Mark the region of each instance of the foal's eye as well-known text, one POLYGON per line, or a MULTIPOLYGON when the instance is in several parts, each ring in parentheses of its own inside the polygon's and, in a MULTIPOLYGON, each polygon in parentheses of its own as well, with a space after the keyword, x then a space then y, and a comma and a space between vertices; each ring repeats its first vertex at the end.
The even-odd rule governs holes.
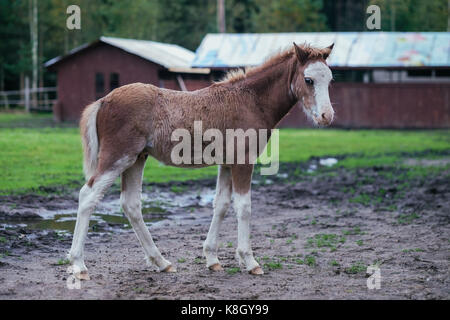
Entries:
POLYGON ((314 82, 311 78, 307 77, 306 79, 305 77, 305 83, 309 85, 313 85, 314 83, 314 82))

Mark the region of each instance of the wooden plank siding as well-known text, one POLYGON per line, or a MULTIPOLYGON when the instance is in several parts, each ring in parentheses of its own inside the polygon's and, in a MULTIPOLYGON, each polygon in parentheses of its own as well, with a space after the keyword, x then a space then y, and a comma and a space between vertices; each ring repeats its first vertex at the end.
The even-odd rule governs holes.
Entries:
MULTIPOLYGON (((337 116, 332 126, 342 128, 450 128, 450 83, 445 83, 333 83, 330 89, 330 96, 337 116)), ((280 127, 308 127, 312 126, 307 120, 301 109, 297 107, 281 121, 280 127)))

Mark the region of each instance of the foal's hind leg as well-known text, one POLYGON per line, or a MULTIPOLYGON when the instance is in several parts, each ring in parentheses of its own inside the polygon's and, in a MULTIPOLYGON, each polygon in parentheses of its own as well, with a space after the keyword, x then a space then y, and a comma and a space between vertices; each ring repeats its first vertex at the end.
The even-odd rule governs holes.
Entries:
POLYGON ((98 176, 92 185, 85 184, 81 189, 79 195, 79 203, 76 224, 71 248, 68 257, 72 265, 74 275, 79 279, 88 280, 89 278, 84 261, 84 245, 88 230, 90 217, 96 206, 103 196, 106 191, 120 174, 120 170, 114 170, 108 171, 98 176))
POLYGON ((212 270, 217 271, 223 270, 217 257, 217 251, 218 247, 217 243, 220 226, 230 205, 231 197, 231 190, 232 186, 231 181, 231 170, 229 167, 219 166, 216 189, 216 193, 213 205, 214 209, 214 213, 208 234, 203 247, 203 251, 207 261, 207 267, 212 270))
POLYGON ((146 156, 140 155, 137 160, 136 163, 122 173, 122 180, 121 205, 133 228, 144 250, 145 255, 148 261, 158 267, 160 271, 170 272, 174 272, 176 271, 170 262, 163 258, 160 252, 153 241, 150 233, 142 218, 141 205, 142 178, 146 160, 146 156))

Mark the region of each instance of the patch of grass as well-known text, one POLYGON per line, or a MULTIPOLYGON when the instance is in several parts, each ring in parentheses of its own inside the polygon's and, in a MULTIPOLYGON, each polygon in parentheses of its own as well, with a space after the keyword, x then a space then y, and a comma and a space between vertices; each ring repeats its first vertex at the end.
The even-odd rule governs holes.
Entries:
POLYGON ((60 259, 57 261, 57 265, 65 265, 70 264, 70 260, 68 259, 60 259))
POLYGON ((362 246, 363 244, 363 240, 357 240, 356 243, 358 246, 362 246))
POLYGON ((263 265, 264 267, 265 268, 266 268, 270 270, 282 269, 282 266, 281 262, 275 261, 270 261, 268 262, 263 265))
POLYGON ((170 190, 175 193, 182 193, 186 191, 187 189, 187 187, 185 186, 179 186, 173 185, 175 186, 171 186, 170 190))
MULTIPOLYGON (((58 190, 48 190, 49 187, 79 188, 84 181, 82 173, 82 155, 80 137, 78 128, 49 127, 40 127, 14 128, 14 124, 25 120, 32 122, 45 118, 39 125, 45 126, 51 115, 39 116, 24 114, 0 113, 0 168, 0 194, 25 193, 32 191, 38 193, 54 193, 58 190), (39 188, 43 186, 48 189, 39 188)), ((280 146, 279 153, 281 162, 297 162, 306 161, 312 156, 336 156, 346 154, 355 154, 359 157, 348 157, 337 164, 347 168, 394 164, 398 162, 398 156, 382 156, 386 153, 396 153, 429 150, 446 150, 450 148, 447 130, 419 131, 369 130, 347 130, 284 129, 280 131, 280 146)), ((217 171, 216 166, 192 170, 167 166, 150 157, 144 175, 144 182, 164 183, 170 181, 185 181, 216 177, 217 171)), ((407 176, 425 176, 433 171, 438 172, 441 168, 422 168, 417 166, 407 176)), ((300 169, 298 174, 303 175, 300 169)))
POLYGON ((343 230, 342 232, 343 234, 348 236, 349 235, 358 235, 363 234, 363 233, 360 228, 361 227, 354 227, 353 229, 347 230, 343 230))
POLYGON ((4 236, 0 237, 0 243, 6 243, 7 241, 6 237, 2 237, 4 236))
POLYGON ((371 199, 370 195, 364 193, 349 199, 349 202, 354 203, 358 203, 363 205, 366 206, 370 205, 371 201, 371 199))
POLYGON ((11 254, 8 250, 6 250, 2 253, 3 257, 8 256, 12 255, 11 254))
POLYGON ((403 249, 402 251, 403 253, 418 252, 424 252, 425 250, 420 248, 417 248, 413 249, 403 249))
POLYGON ((345 268, 344 271, 345 273, 350 274, 355 274, 359 273, 364 272, 366 271, 367 267, 363 262, 359 261, 349 267, 345 268))
POLYGON ((184 258, 180 258, 176 261, 179 263, 185 263, 186 261, 186 259, 184 258))
POLYGON ((408 224, 412 223, 412 222, 420 217, 419 215, 415 213, 410 213, 412 214, 400 214, 397 218, 397 223, 400 224, 408 224))
POLYGON ((233 243, 231 241, 226 243, 228 244, 226 245, 228 248, 232 248, 233 247, 233 243))
POLYGON ((233 268, 227 268, 226 271, 228 274, 233 275, 239 272, 240 272, 240 268, 236 267, 231 267, 233 268))
POLYGON ((344 236, 340 236, 336 234, 317 234, 313 237, 311 237, 307 239, 307 247, 326 248, 330 248, 331 252, 336 250, 336 245, 340 243, 345 243, 346 239, 344 236))
POLYGON ((397 210, 397 205, 393 204, 391 205, 390 205, 384 208, 386 211, 390 211, 392 212, 397 210))
POLYGON ((195 258, 194 261, 194 263, 198 264, 202 264, 203 263, 201 258, 195 258))
POLYGON ((340 266, 340 265, 337 261, 333 259, 333 260, 330 261, 330 265, 333 266, 340 266))
POLYGON ((305 264, 311 267, 313 267, 317 265, 315 257, 311 255, 307 255, 306 257, 305 255, 305 264))
POLYGON ((132 289, 137 293, 139 294, 144 293, 145 289, 144 291, 144 288, 139 287, 132 289))
POLYGON ((292 244, 292 242, 298 238, 298 236, 294 234, 287 240, 286 239, 286 244, 292 244))

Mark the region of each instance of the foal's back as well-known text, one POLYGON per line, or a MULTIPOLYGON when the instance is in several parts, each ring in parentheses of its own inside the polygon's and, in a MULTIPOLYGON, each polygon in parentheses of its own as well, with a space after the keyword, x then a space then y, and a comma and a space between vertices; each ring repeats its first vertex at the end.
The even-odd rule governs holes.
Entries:
MULTIPOLYGON (((109 155, 119 153, 139 153, 146 150, 158 160, 167 164, 171 164, 170 151, 177 142, 171 140, 171 135, 174 130, 180 128, 187 129, 193 137, 194 121, 201 121, 203 130, 213 128, 221 130, 246 126, 246 113, 244 95, 224 86, 216 85, 190 92, 185 92, 159 88, 150 84, 135 83, 115 89, 101 100, 101 106, 97 115, 97 131, 101 150, 109 155)), ((118 154, 110 159, 119 158, 118 154)))

